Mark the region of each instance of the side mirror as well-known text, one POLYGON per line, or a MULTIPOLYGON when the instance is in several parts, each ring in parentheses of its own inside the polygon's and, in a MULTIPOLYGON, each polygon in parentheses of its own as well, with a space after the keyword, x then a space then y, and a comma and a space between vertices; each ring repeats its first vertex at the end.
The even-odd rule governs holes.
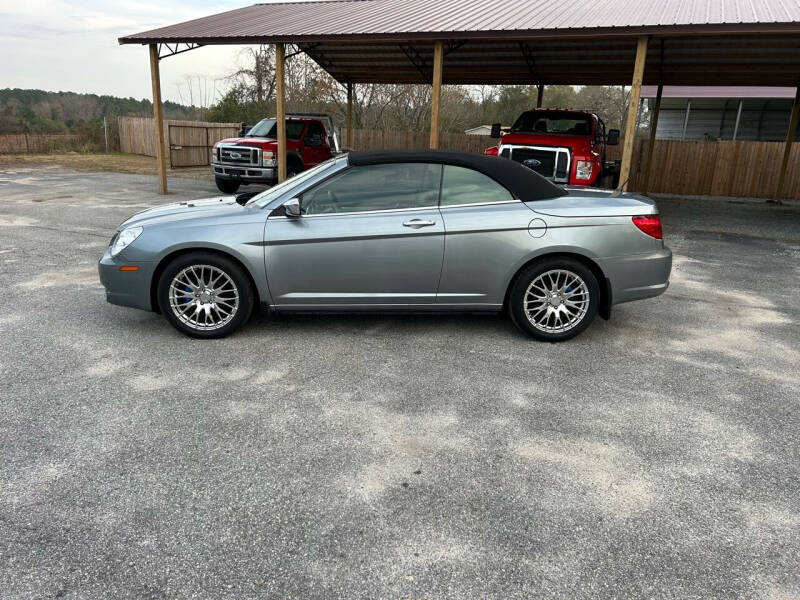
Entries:
POLYGON ((285 215, 290 218, 297 218, 301 217, 301 202, 299 198, 292 198, 283 204, 285 215))
POLYGON ((491 127, 490 137, 494 139, 498 139, 501 138, 501 127, 502 127, 500 123, 494 123, 491 127))
POLYGON ((606 140, 606 144, 611 146, 615 145, 619 145, 620 130, 616 129, 610 129, 607 133, 606 140))

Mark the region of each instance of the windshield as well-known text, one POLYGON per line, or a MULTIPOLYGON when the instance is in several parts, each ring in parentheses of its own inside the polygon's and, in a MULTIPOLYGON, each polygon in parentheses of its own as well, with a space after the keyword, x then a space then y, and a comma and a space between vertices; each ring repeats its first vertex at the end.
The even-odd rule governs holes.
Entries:
MULTIPOLYGON (((247 133, 245 137, 256 137, 277 139, 277 134, 276 119, 267 118, 260 121, 247 133)), ((305 121, 287 120, 286 122, 287 138, 294 140, 300 139, 302 135, 305 125, 305 121)))
POLYGON ((578 135, 587 136, 591 134, 591 116, 557 111, 529 111, 522 114, 510 129, 511 132, 578 135))
POLYGON ((330 168, 335 164, 336 159, 330 159, 281 183, 274 186, 255 196, 246 205, 256 205, 259 207, 263 207, 275 200, 292 188, 308 180, 317 174, 330 168))

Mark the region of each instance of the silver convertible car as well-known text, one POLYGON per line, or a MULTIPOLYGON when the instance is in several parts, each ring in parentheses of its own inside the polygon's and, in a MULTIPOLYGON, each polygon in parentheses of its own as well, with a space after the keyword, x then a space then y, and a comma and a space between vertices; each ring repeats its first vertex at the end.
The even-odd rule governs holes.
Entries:
POLYGON ((440 151, 349 152, 260 193, 169 204, 140 212, 120 225, 98 265, 108 302, 162 313, 181 332, 201 339, 225 336, 244 324, 258 306, 277 312, 449 311, 492 312, 506 311, 521 330, 539 340, 562 341, 583 332, 598 313, 607 320, 613 304, 657 296, 666 290, 671 269, 671 251, 663 245, 660 218, 655 203, 647 197, 596 190, 561 189, 526 167, 508 159, 440 151))

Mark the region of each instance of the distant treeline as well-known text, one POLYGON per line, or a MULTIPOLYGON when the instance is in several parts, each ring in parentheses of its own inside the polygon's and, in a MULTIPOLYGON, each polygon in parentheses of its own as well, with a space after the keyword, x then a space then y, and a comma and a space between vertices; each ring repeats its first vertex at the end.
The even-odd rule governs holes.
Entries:
MULTIPOLYGON (((85 128, 93 121, 102 121, 103 117, 130 116, 152 116, 152 104, 150 100, 68 92, 53 92, 35 89, 0 89, 0 134, 44 133, 49 134, 84 133, 85 128)), ((164 105, 165 117, 177 119, 190 119, 195 117, 198 109, 167 101, 164 105)))
MULTIPOLYGON (((109 149, 114 150, 119 148, 116 116, 153 116, 151 100, 66 92, 53 92, 35 89, 0 89, 0 135, 15 134, 79 134, 83 148, 92 151, 103 150, 106 146, 103 118, 107 117, 109 149)), ((164 105, 165 117, 173 119, 194 119, 198 113, 198 109, 167 101, 164 105)))

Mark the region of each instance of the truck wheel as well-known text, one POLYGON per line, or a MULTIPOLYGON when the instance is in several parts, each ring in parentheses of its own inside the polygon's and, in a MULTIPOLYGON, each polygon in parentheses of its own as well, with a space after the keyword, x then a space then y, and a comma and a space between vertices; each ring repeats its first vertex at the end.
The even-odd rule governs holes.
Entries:
POLYGON ((226 194, 233 194, 240 188, 240 183, 232 181, 219 178, 215 178, 216 185, 218 189, 222 192, 226 194))
POLYGON ((294 159, 295 160, 289 159, 287 162, 287 180, 295 176, 300 173, 304 170, 302 162, 298 160, 294 159))

